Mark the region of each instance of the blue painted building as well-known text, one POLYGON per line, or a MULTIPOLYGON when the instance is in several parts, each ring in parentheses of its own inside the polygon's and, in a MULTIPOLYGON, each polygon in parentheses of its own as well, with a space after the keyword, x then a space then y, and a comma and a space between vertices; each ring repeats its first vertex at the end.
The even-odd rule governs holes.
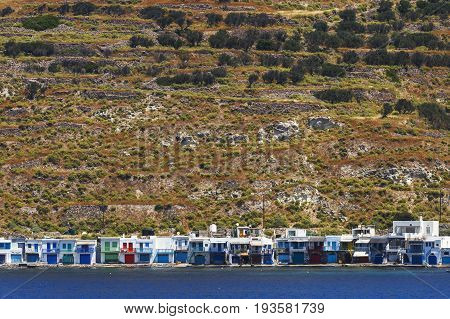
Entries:
POLYGON ((386 253, 386 249, 388 242, 388 236, 373 236, 370 238, 369 245, 369 259, 371 263, 376 264, 382 264, 386 262, 387 260, 386 253))
POLYGON ((149 237, 136 239, 136 263, 145 264, 150 264, 153 259, 154 248, 155 242, 155 236, 151 236, 149 237))
POLYGON ((154 258, 152 262, 159 264, 164 264, 173 263, 174 261, 174 243, 172 239, 172 237, 156 237, 155 240, 155 247, 154 258))
POLYGON ((214 238, 214 237, 210 239, 210 264, 217 265, 223 265, 227 264, 228 242, 228 238, 214 238))
POLYGON ((172 237, 174 244, 174 262, 177 263, 187 263, 188 256, 189 240, 189 236, 185 235, 181 235, 177 235, 172 237))
POLYGON ((12 245, 11 240, 2 238, 0 238, 0 265, 4 264, 8 264, 11 263, 11 247, 12 245))
POLYGON ((97 241, 95 240, 78 240, 76 241, 75 252, 75 262, 76 264, 85 265, 92 265, 96 263, 96 253, 97 241))
POLYGON ((40 240, 32 239, 27 239, 25 243, 25 262, 28 263, 39 263, 41 258, 41 248, 42 250, 41 242, 40 240))
POLYGON ((206 237, 191 237, 189 241, 188 256, 187 262, 194 265, 205 265, 210 263, 210 239, 206 237))
POLYGON ((278 264, 285 265, 290 264, 295 265, 304 264, 308 263, 309 258, 308 253, 309 240, 306 236, 306 230, 300 229, 287 229, 285 234, 282 238, 277 238, 275 242, 276 253, 276 257, 278 264))
POLYGON ((59 263, 59 239, 55 239, 51 238, 53 239, 42 239, 41 242, 42 247, 41 254, 41 261, 44 263, 51 265, 55 265, 59 263))
POLYGON ((341 236, 335 236, 331 235, 329 236, 325 236, 324 249, 326 256, 327 260, 325 261, 328 263, 337 263, 338 261, 338 253, 340 249, 340 242, 341 236))

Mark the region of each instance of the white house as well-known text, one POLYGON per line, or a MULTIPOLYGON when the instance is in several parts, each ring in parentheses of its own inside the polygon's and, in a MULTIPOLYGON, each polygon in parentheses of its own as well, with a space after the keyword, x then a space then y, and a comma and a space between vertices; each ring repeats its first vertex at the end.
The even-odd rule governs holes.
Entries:
POLYGON ((47 238, 41 240, 42 247, 41 256, 41 261, 50 265, 53 265, 58 264, 59 260, 58 261, 59 255, 59 239, 47 238))
POLYGON ((222 265, 227 264, 227 256, 229 248, 228 245, 229 238, 225 237, 214 237, 210 238, 210 245, 209 249, 210 255, 210 264, 217 265, 222 265))
POLYGON ((25 239, 23 238, 15 238, 11 239, 11 263, 14 264, 18 264, 22 263, 24 259, 25 247, 25 239))
POLYGON ((25 261, 28 263, 36 263, 40 262, 42 245, 41 246, 41 241, 36 239, 27 239, 25 243, 25 261))
POLYGON ((210 238, 206 237, 190 237, 189 242, 188 257, 187 262, 191 264, 198 265, 210 264, 210 256, 209 252, 210 244, 210 238))
POLYGON ((424 238, 427 236, 434 236, 439 237, 439 221, 423 221, 422 216, 421 216, 418 221, 393 221, 393 234, 396 235, 405 236, 405 238, 424 238))
POLYGON ((59 248, 59 256, 58 261, 61 262, 66 265, 74 264, 75 262, 75 257, 76 239, 61 239, 58 244, 59 248))
MULTIPOLYGON (((401 262, 406 264, 421 265, 428 262, 435 263, 435 256, 439 260, 439 256, 436 256, 437 252, 434 248, 436 244, 436 237, 439 237, 439 221, 424 221, 421 215, 418 221, 393 221, 393 225, 391 237, 400 237, 404 242, 404 248, 399 250, 400 258, 399 258, 401 262), (431 256, 431 260, 427 259, 431 256)), ((387 245, 388 254, 391 249, 391 245, 387 245)))
POLYGON ((371 225, 358 225, 358 227, 352 229, 352 235, 355 237, 368 237, 375 236, 376 231, 375 230, 375 226, 371 225))
POLYGON ((0 238, 0 265, 5 264, 10 264, 11 262, 11 247, 12 245, 11 240, 2 238, 0 238))
POLYGON ((77 240, 76 242, 75 255, 75 264, 86 265, 90 265, 95 264, 96 260, 96 251, 97 241, 95 240, 77 240))
POLYGON ((442 238, 440 237, 431 236, 427 236, 424 240, 423 246, 424 258, 423 262, 427 264, 432 266, 437 265, 442 262, 441 261, 441 246, 442 238))
POLYGON ((296 237, 305 237, 307 236, 306 231, 305 229, 291 228, 287 228, 285 231, 285 238, 296 237))
POLYGON ((155 236, 148 236, 150 237, 140 238, 136 239, 136 263, 147 264, 151 263, 153 259, 153 256, 155 244, 155 236))
POLYGON ((120 238, 118 237, 100 237, 100 251, 101 257, 100 259, 102 264, 118 264, 119 262, 120 244, 120 238))
POLYGON ((337 263, 338 261, 338 252, 340 249, 340 244, 341 236, 337 236, 329 235, 330 236, 325 236, 324 249, 327 255, 327 263, 337 263))
POLYGON ((229 250, 228 261, 229 264, 248 264, 250 263, 249 254, 250 238, 246 237, 242 237, 244 238, 230 238, 228 242, 229 246, 229 250))
POLYGON ((155 242, 155 252, 153 258, 155 259, 151 262, 162 264, 173 263, 174 261, 174 243, 172 239, 172 237, 156 237, 155 242))
POLYGON ((172 238, 174 246, 174 262, 177 263, 186 263, 188 258, 189 238, 189 236, 185 235, 176 235, 172 237, 172 238))
POLYGON ((443 236, 445 237, 441 237, 441 263, 444 265, 450 265, 450 236, 443 236))
POLYGON ((121 263, 128 264, 132 264, 136 263, 136 245, 137 237, 132 236, 131 238, 126 238, 124 237, 120 238, 120 248, 121 246, 119 257, 119 262, 121 263))

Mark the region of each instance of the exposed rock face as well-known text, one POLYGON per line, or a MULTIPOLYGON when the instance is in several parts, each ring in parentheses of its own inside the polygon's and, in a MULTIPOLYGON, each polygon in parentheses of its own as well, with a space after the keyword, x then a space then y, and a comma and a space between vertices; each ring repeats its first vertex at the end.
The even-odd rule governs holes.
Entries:
POLYGON ((14 108, 6 110, 5 111, 4 113, 6 116, 13 117, 24 115, 25 115, 29 112, 28 111, 26 108, 20 107, 16 107, 18 108, 14 108))
POLYGON ((237 134, 227 133, 225 136, 226 142, 232 145, 248 142, 248 136, 244 134, 237 134))
POLYGON ((92 99, 98 99, 117 100, 121 100, 134 99, 140 96, 136 93, 132 92, 128 92, 106 91, 85 91, 81 93, 83 97, 89 98, 92 99))
POLYGON ((353 169, 347 166, 342 167, 341 170, 345 175, 349 175, 355 177, 374 177, 405 185, 410 185, 416 180, 424 180, 428 182, 433 182, 437 179, 429 169, 427 169, 418 163, 414 163, 412 164, 408 164, 404 166, 396 165, 392 165, 385 167, 377 168, 373 168, 353 169))
POLYGON ((181 132, 176 135, 176 141, 183 147, 188 147, 192 148, 196 146, 198 143, 194 138, 194 137, 183 132, 181 132))
POLYGON ((292 120, 285 122, 280 122, 270 125, 265 128, 261 128, 258 133, 258 141, 261 142, 265 140, 270 141, 270 140, 287 141, 298 136, 300 132, 299 126, 297 122, 292 120))
POLYGON ((307 186, 302 187, 296 187, 290 195, 286 192, 282 192, 277 195, 277 201, 284 204, 291 203, 296 203, 300 204, 305 203, 318 203, 320 198, 318 190, 313 187, 307 186))
POLYGON ((327 130, 332 128, 341 127, 343 126, 343 124, 338 122, 333 121, 331 118, 327 117, 314 117, 308 119, 308 126, 313 129, 320 130, 327 130))

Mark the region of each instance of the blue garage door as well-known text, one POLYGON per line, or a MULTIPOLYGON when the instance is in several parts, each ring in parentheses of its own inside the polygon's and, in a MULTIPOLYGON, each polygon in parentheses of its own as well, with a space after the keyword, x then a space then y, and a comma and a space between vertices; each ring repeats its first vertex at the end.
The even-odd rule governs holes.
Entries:
POLYGON ((21 263, 22 261, 22 255, 18 254, 15 254, 11 255, 11 262, 14 263, 21 263))
POLYGON ((382 264, 383 262, 383 256, 378 254, 374 256, 373 259, 372 263, 375 264, 382 264))
POLYGON ((0 264, 5 264, 6 262, 6 255, 2 255, 4 254, 0 255, 0 264))
POLYGON ((139 257, 139 262, 148 263, 150 262, 150 254, 140 254, 139 257))
POLYGON ((271 265, 273 264, 273 260, 272 255, 268 254, 267 255, 263 255, 263 264, 267 265, 271 265))
POLYGON ((330 253, 332 254, 328 254, 327 257, 327 263, 337 263, 337 254, 335 253, 330 253))
POLYGON ((411 263, 414 265, 422 265, 423 261, 423 256, 421 255, 412 255, 411 263))
POLYGON ((279 254, 278 257, 278 262, 284 264, 288 264, 289 262, 289 254, 279 254))
POLYGON ((437 256, 433 255, 430 255, 428 258, 428 264, 431 265, 437 265, 437 256))
POLYGON ((295 264, 304 264, 305 260, 305 256, 304 252, 294 252, 292 256, 292 263, 295 264))
POLYGON ((240 257, 238 256, 232 256, 232 264, 239 264, 240 262, 240 257))
POLYGON ((187 261, 187 252, 175 252, 175 257, 174 255, 175 261, 175 262, 184 263, 188 262, 187 261))
POLYGON ((442 264, 449 265, 450 263, 450 256, 443 256, 442 259, 442 264))
POLYGON ((39 255, 37 254, 28 254, 26 257, 26 261, 30 263, 38 262, 39 260, 39 255))
POLYGON ((221 265, 225 264, 225 253, 212 253, 211 256, 211 263, 215 265, 221 265))
POLYGON ((197 265, 202 265, 206 263, 206 259, 204 255, 196 255, 194 259, 194 263, 197 265))
POLYGON ((156 260, 157 263, 169 263, 169 254, 158 254, 156 260))
POLYGON ((47 257, 47 263, 50 264, 57 264, 57 255, 55 254, 48 254, 47 257))
POLYGON ((91 255, 89 254, 80 254, 80 264, 87 265, 91 263, 91 255))

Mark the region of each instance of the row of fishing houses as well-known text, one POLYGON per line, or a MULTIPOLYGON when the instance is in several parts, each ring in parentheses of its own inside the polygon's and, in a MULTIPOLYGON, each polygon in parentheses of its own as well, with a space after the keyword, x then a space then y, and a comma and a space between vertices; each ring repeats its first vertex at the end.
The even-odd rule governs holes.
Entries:
POLYGON ((66 264, 92 265, 97 264, 181 264, 204 265, 269 265, 338 264, 364 263, 381 264, 430 265, 450 265, 450 237, 439 236, 439 221, 423 221, 421 217, 419 221, 394 221, 392 233, 381 236, 376 234, 373 226, 359 226, 353 229, 351 234, 324 236, 309 236, 305 229, 285 229, 269 237, 264 236, 262 229, 237 226, 228 237, 217 230, 217 226, 211 225, 208 232, 196 232, 188 235, 127 237, 101 237, 96 240, 64 239, 45 238, 41 239, 28 239, 22 238, 0 239, 0 264, 66 264))

